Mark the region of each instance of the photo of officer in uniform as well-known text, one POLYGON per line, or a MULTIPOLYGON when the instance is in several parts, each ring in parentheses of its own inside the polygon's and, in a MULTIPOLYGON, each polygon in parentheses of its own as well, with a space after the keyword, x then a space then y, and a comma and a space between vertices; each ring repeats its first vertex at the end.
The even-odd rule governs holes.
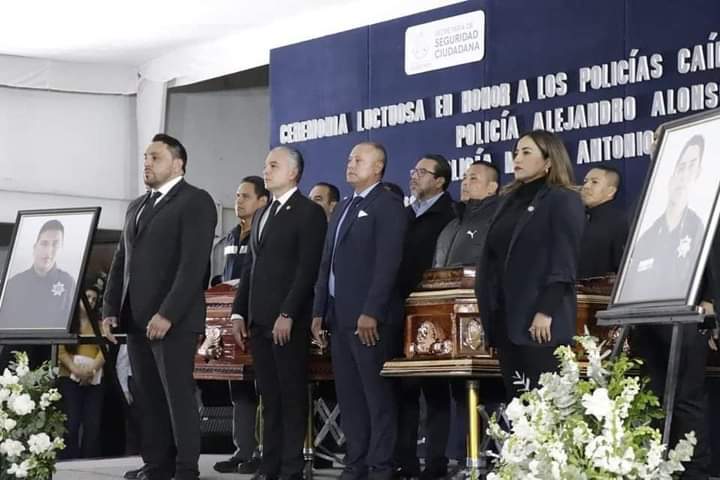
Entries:
MULTIPOLYGON (((696 184, 701 175, 703 155, 705 150, 705 138, 697 133, 689 139, 683 147, 667 182, 668 195, 664 212, 643 232, 633 249, 632 256, 620 296, 620 303, 640 302, 662 300, 682 299, 686 297, 702 246, 707 222, 689 205, 689 194, 696 188, 696 184)), ((658 186, 663 185, 663 179, 657 179, 658 186)))
MULTIPOLYGON (((65 235, 65 228, 59 220, 53 219, 43 223, 32 245, 32 266, 21 272, 8 277, 0 304, 0 326, 12 325, 16 328, 63 328, 69 320, 75 295, 75 280, 72 275, 58 267, 57 258, 64 245, 65 235)), ((22 241, 21 231, 16 241, 22 241)))

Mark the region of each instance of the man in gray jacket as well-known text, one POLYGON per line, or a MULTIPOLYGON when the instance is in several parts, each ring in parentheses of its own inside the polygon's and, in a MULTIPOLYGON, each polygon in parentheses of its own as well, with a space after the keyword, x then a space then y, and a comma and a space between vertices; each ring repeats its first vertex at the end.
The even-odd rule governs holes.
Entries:
POLYGON ((468 167, 463 178, 461 188, 461 202, 458 206, 459 210, 458 217, 447 224, 441 233, 437 241, 433 267, 446 267, 466 265, 475 265, 483 243, 489 223, 495 211, 497 204, 497 194, 500 181, 498 169, 492 164, 481 161, 476 161, 468 167))

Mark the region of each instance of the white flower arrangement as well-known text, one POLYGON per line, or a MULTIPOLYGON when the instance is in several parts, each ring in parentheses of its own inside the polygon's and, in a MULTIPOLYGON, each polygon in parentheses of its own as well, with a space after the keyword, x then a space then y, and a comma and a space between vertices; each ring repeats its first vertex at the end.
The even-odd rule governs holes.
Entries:
POLYGON ((64 448, 65 418, 58 405, 61 395, 54 386, 55 371, 47 362, 35 370, 29 370, 27 353, 14 352, 15 360, 0 374, 0 480, 26 479, 31 480, 50 479, 54 473, 57 453, 64 448))
POLYGON ((500 454, 488 453, 495 458, 495 470, 487 475, 487 480, 566 480, 645 479, 672 480, 673 474, 684 470, 682 463, 690 460, 696 443, 694 432, 690 432, 664 457, 666 446, 662 444, 660 432, 651 426, 653 419, 662 417, 658 399, 647 387, 647 382, 627 374, 640 363, 623 355, 611 363, 608 359, 609 351, 602 352, 603 344, 599 345, 596 338, 587 335, 576 339, 587 353, 587 378, 581 378, 579 363, 573 350, 567 346, 559 346, 554 353, 561 363, 559 372, 541 374, 538 387, 512 400, 504 412, 512 426, 509 432, 504 431, 493 416, 487 433, 501 445, 500 454))

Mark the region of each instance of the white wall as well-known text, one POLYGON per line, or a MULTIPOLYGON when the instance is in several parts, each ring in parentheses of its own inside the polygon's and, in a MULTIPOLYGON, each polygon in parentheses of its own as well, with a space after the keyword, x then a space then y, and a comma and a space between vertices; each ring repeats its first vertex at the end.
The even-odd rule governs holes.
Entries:
POLYGON ((227 233, 237 222, 234 213, 234 195, 241 178, 250 175, 260 175, 268 149, 269 135, 269 93, 267 87, 255 86, 222 91, 180 92, 168 91, 167 115, 166 126, 167 132, 181 140, 188 150, 188 168, 186 178, 190 183, 207 190, 223 209, 223 232, 227 233))
POLYGON ((136 196, 138 172, 136 130, 135 96, 84 94, 0 87, 0 222, 15 222, 16 210, 100 205, 103 209, 100 218, 100 228, 121 229, 128 201, 136 196))

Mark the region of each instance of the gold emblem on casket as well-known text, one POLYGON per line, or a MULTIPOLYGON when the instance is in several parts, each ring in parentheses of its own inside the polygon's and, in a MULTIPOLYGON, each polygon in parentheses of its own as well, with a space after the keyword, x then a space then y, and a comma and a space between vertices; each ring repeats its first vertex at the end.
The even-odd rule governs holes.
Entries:
POLYGON ((443 329, 438 325, 431 321, 423 321, 417 329, 415 340, 410 346, 410 352, 413 354, 436 355, 446 355, 450 353, 452 348, 452 343, 443 329))
POLYGON ((480 321, 474 318, 469 320, 464 324, 465 329, 463 337, 463 346, 475 351, 482 349, 484 349, 485 343, 484 329, 480 321))

